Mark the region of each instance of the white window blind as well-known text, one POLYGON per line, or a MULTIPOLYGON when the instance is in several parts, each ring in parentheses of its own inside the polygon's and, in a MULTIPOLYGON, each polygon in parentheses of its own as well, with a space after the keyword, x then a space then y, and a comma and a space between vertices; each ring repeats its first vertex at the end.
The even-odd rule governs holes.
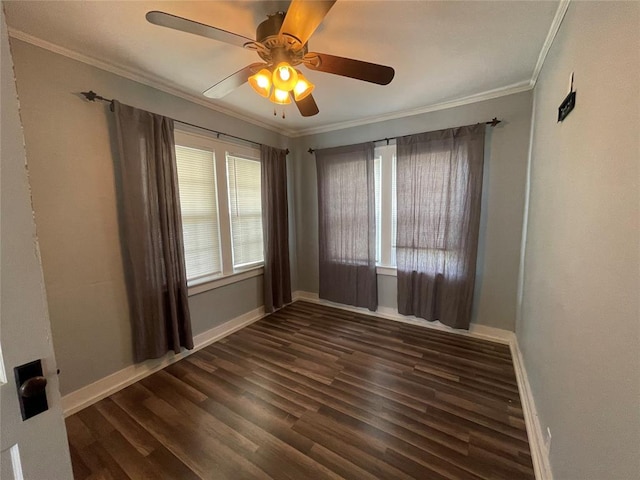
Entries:
POLYGON ((227 171, 230 218, 232 239, 233 261, 234 268, 247 267, 263 261, 263 241, 261 195, 261 167, 258 161, 227 154, 227 171))
POLYGON ((210 151, 176 145, 176 156, 182 216, 183 234, 187 277, 189 281, 218 274, 222 271, 219 223, 216 186, 215 159, 214 153, 210 151))

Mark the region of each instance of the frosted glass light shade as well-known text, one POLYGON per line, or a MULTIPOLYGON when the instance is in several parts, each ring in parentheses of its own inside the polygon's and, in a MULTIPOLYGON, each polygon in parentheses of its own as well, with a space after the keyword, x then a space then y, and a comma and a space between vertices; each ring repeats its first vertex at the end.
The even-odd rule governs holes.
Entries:
POLYGON ((286 62, 280 62, 274 70, 272 78, 274 87, 280 90, 288 92, 294 88, 298 80, 298 72, 286 62))
POLYGON ((299 101, 305 98, 312 93, 315 87, 312 83, 307 80, 301 73, 298 73, 298 80, 293 90, 295 100, 299 101))
POLYGON ((268 98, 271 91, 272 81, 271 71, 270 73, 268 69, 262 69, 257 73, 253 75, 248 78, 248 82, 254 90, 260 95, 266 98, 268 98))
POLYGON ((269 100, 274 103, 282 105, 286 105, 291 103, 291 100, 289 92, 275 88, 274 88, 269 100))

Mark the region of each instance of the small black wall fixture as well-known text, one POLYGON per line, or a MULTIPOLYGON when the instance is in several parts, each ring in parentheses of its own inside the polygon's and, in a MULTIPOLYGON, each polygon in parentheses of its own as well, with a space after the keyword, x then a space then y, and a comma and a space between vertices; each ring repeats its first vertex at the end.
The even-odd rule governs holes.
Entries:
POLYGON ((576 93, 573 89, 574 74, 572 72, 571 78, 570 89, 570 93, 565 98, 561 104, 558 109, 558 122, 562 122, 571 112, 574 108, 576 103, 576 93))

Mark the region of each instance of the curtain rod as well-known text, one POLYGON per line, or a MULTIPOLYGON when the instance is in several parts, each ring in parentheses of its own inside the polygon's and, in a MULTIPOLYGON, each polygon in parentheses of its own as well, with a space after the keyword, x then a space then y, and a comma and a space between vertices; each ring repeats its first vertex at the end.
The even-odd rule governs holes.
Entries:
MULTIPOLYGON (((250 143, 255 145, 262 146, 262 144, 251 140, 208 128, 180 120, 172 119, 173 121, 207 131, 211 132, 216 134, 218 139, 220 135, 231 138, 250 143)), ((110 110, 114 111, 113 105, 114 100, 103 97, 94 92, 91 90, 89 91, 80 93, 89 101, 94 102, 97 100, 106 102, 110 103, 110 110)), ((286 154, 290 153, 289 149, 285 149, 286 154)))
MULTIPOLYGON (((495 117, 490 121, 485 122, 486 124, 492 126, 490 127, 494 127, 503 121, 497 119, 497 117, 495 117)), ((398 137, 393 137, 395 138, 385 138, 374 140, 371 142, 374 143, 386 141, 387 145, 389 145, 390 140, 394 140, 398 137)), ((313 154, 317 149, 309 148, 308 151, 309 154, 313 154)))

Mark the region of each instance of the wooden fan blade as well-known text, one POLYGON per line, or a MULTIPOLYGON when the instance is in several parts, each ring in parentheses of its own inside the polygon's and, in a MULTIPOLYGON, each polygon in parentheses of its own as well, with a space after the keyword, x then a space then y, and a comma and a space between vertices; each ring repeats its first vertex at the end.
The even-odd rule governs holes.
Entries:
POLYGON ((293 0, 290 5, 280 30, 280 34, 287 34, 296 38, 304 45, 315 31, 334 4, 336 0, 293 0))
POLYGON ((304 64, 310 69, 343 76, 382 85, 386 85, 390 83, 394 77, 395 73, 394 69, 390 67, 372 63, 331 55, 313 52, 304 56, 304 64))
POLYGON ((303 99, 299 101, 295 101, 292 94, 291 96, 303 117, 308 117, 313 116, 319 113, 318 107, 312 95, 310 94, 303 99))
POLYGON ((252 42, 253 39, 204 24, 160 11, 149 11, 146 15, 146 19, 151 23, 157 25, 209 38, 237 46, 242 47, 248 42, 252 42))
POLYGON ((213 98, 221 98, 242 85, 247 82, 248 78, 267 64, 261 63, 253 63, 236 72, 215 84, 203 93, 206 97, 213 98))

